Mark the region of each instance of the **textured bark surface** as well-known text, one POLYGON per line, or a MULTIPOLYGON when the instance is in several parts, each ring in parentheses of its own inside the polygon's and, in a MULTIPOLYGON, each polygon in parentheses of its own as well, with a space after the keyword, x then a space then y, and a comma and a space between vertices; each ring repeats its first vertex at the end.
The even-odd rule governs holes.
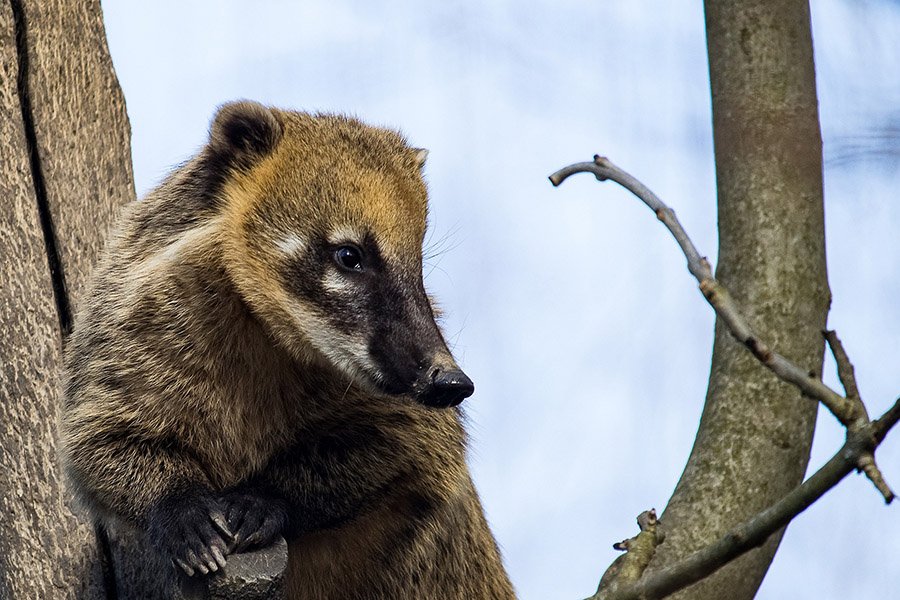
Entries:
POLYGON ((286 544, 232 558, 224 572, 210 580, 183 581, 187 595, 170 586, 142 536, 111 532, 108 550, 95 537, 94 528, 72 503, 59 469, 56 437, 58 378, 61 349, 94 263, 120 207, 134 196, 130 151, 130 131, 123 97, 109 57, 99 1, 12 0, 0 3, 0 131, 0 196, 9 200, 0 209, 0 318, 3 334, 0 340, 0 460, 5 472, 0 481, 0 598, 60 598, 101 599, 114 587, 117 598, 177 597, 182 598, 278 598, 286 559, 286 544))
POLYGON ((63 269, 79 292, 116 208, 133 195, 125 111, 103 35, 100 7, 98 2, 15 0, 0 3, 0 195, 5 200, 0 209, 0 378, 0 462, 4 470, 0 483, 0 598, 105 598, 101 554, 92 526, 72 512, 71 499, 64 486, 57 460, 56 421, 61 340, 59 305, 54 299, 54 280, 48 259, 54 245, 45 243, 46 223, 39 207, 47 205, 55 221, 63 269))
POLYGON ((26 17, 29 60, 28 87, 39 156, 69 302, 76 310, 88 276, 115 216, 122 205, 135 197, 130 146, 130 129, 123 95, 114 71, 108 49, 99 0, 26 0, 21 2, 26 17))
MULTIPOLYGON (((830 300, 825 263, 821 149, 808 3, 804 0, 709 0, 705 3, 713 106, 715 152, 719 203, 720 248, 716 276, 732 291, 758 335, 785 356, 820 374, 824 347, 822 335, 830 300)), ((731 526, 774 502, 801 481, 807 465, 817 406, 789 385, 778 381, 717 323, 709 388, 697 439, 679 484, 660 520, 668 536, 651 564, 650 571, 672 563, 720 536, 731 526)), ((753 597, 782 538, 778 533, 763 546, 674 597, 734 600, 753 597)))
POLYGON ((102 578, 91 528, 75 519, 65 505, 66 495, 60 481, 55 453, 56 380, 59 362, 59 330, 52 289, 16 83, 19 63, 16 49, 14 19, 10 3, 0 3, 0 58, 3 67, 0 82, 0 138, 3 159, 0 163, 0 196, 5 200, 0 210, 0 318, 2 330, 0 337, 0 463, 5 471, 0 479, 0 598, 95 598, 102 592, 102 578))

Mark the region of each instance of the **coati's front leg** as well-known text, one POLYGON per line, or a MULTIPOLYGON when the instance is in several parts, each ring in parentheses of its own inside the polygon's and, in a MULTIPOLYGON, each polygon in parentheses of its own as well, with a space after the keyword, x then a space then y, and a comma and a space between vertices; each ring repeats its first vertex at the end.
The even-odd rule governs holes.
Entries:
POLYGON ((224 565, 231 537, 222 502, 213 492, 206 475, 194 452, 173 438, 155 439, 147 437, 125 423, 105 424, 103 435, 95 435, 97 426, 85 426, 90 413, 89 408, 81 414, 77 411, 70 415, 65 426, 67 466, 70 477, 84 499, 93 506, 95 515, 113 515, 147 532, 151 544, 165 559, 177 565, 188 575, 216 571, 224 565))
POLYGON ((147 514, 147 533, 152 544, 189 576, 214 572, 226 564, 226 555, 232 551, 234 545, 222 502, 207 490, 197 487, 171 493, 153 504, 147 514))
MULTIPOLYGON (((256 537, 268 537, 271 531, 265 527, 281 518, 281 511, 286 509, 283 533, 289 538, 307 533, 338 526, 363 514, 399 491, 414 476, 421 479, 423 474, 417 472, 415 450, 409 446, 416 436, 410 421, 401 415, 386 416, 369 414, 346 418, 338 425, 306 432, 293 446, 275 456, 261 473, 239 488, 239 492, 256 499, 254 508, 246 513, 256 522, 266 522, 256 537)), ((243 540, 248 533, 241 531, 234 534, 243 540)), ((240 527, 234 519, 229 518, 229 525, 240 527)))
POLYGON ((237 553, 253 548, 268 546, 279 536, 284 534, 288 522, 287 503, 277 492, 273 494, 270 488, 251 485, 243 485, 224 496, 223 501, 227 523, 232 535, 229 551, 237 553))

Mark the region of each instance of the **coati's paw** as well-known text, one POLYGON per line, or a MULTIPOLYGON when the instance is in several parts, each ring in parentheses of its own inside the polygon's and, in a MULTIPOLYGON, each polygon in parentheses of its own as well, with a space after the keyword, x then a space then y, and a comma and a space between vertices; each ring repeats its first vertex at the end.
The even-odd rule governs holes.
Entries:
POLYGON ((250 548, 265 547, 274 541, 276 537, 283 533, 287 524, 287 511, 285 502, 256 491, 235 491, 225 496, 224 500, 226 517, 229 529, 233 532, 233 539, 228 551, 234 553, 243 551, 250 548))
POLYGON ((183 495, 165 500, 157 504, 149 513, 148 534, 154 546, 189 576, 199 573, 205 575, 225 566, 229 545, 233 537, 227 523, 222 503, 208 496, 202 495, 183 495))

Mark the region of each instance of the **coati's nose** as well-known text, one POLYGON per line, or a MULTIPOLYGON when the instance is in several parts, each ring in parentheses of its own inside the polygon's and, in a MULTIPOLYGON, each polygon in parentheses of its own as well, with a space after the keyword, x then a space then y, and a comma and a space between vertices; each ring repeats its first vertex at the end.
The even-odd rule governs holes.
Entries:
POLYGON ((446 408, 457 406, 466 398, 472 395, 474 391, 474 385, 470 378, 459 369, 448 370, 438 369, 433 371, 431 385, 421 399, 422 403, 428 406, 438 408, 446 408))

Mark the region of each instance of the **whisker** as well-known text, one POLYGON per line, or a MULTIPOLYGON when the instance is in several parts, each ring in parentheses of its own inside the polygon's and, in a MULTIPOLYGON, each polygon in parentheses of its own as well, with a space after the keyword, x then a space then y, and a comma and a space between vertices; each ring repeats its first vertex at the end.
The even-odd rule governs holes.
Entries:
POLYGON ((349 392, 349 391, 352 386, 352 378, 348 383, 348 385, 345 390, 342 396, 341 397, 340 402, 342 403, 343 401, 346 397, 349 392))

